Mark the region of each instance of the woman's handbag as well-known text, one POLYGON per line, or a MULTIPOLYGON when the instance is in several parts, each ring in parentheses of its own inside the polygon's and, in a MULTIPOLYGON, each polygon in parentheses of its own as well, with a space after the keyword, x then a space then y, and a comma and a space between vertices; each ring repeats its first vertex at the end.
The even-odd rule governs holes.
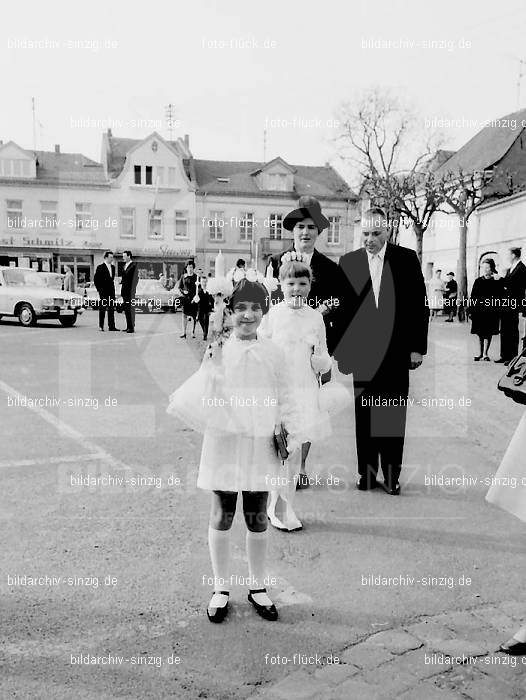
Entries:
POLYGON ((521 404, 526 405, 526 348, 516 357, 510 363, 506 372, 501 378, 498 383, 498 389, 502 391, 506 396, 521 404))
POLYGON ((288 450, 287 437, 287 432, 283 424, 279 424, 281 425, 276 425, 274 435, 274 444, 277 454, 281 461, 287 461, 289 454, 288 450))

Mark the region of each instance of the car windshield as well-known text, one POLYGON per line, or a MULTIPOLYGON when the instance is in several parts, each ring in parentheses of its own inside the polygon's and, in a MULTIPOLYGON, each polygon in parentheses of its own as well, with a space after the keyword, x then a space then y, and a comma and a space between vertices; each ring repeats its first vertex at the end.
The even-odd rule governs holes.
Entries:
POLYGON ((45 273, 41 273, 33 271, 23 270, 14 268, 4 271, 4 280, 8 286, 33 286, 44 287, 48 286, 45 273))
POLYGON ((56 273, 42 273, 45 279, 46 286, 56 289, 62 289, 63 275, 56 273))

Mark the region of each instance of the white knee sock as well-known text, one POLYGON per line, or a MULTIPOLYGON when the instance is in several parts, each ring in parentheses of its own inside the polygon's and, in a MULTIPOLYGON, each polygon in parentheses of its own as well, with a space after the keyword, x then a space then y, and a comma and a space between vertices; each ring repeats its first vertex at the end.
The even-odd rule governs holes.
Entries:
MULTIPOLYGON (((247 531, 246 538, 246 549, 249 572, 249 576, 251 580, 250 589, 257 589, 265 587, 264 581, 266 569, 267 539, 267 531, 261 532, 255 532, 247 531)), ((256 602, 262 605, 271 605, 273 601, 264 593, 252 594, 256 602)))
POLYGON ((230 546, 230 530, 217 530, 209 526, 208 535, 208 541, 211 560, 214 577, 214 594, 210 603, 210 607, 224 607, 229 599, 226 595, 218 594, 217 591, 224 590, 229 590, 230 586, 229 564, 230 546))

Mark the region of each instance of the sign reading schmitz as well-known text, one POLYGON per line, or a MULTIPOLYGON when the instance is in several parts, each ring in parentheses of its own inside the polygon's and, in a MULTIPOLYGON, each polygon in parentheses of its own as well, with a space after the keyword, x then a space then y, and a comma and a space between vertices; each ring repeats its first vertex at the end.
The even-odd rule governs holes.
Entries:
POLYGON ((65 239, 61 237, 51 238, 34 237, 34 238, 23 236, 19 237, 9 236, 0 238, 0 247, 16 247, 14 248, 24 247, 63 248, 68 247, 77 248, 81 247, 90 248, 98 248, 102 247, 102 242, 98 242, 93 240, 79 240, 65 239))

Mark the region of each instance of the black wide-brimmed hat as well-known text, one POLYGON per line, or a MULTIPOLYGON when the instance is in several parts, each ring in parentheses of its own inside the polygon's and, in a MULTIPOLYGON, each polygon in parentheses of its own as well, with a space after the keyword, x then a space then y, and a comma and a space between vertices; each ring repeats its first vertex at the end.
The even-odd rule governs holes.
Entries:
POLYGON ((307 218, 311 218, 320 232, 329 226, 329 220, 323 215, 319 201, 315 197, 308 195, 304 195, 298 199, 298 208, 287 214, 282 223, 283 228, 287 230, 292 231, 297 223, 307 218))

